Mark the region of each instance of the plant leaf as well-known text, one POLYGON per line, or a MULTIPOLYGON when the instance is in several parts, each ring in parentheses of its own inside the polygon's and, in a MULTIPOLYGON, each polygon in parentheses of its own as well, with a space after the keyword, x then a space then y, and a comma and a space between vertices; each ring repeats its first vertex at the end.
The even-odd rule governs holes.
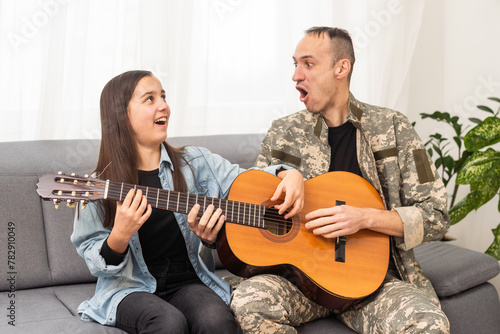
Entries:
POLYGON ((478 118, 471 117, 470 119, 469 117, 469 122, 470 120, 473 124, 474 123, 478 124, 482 122, 482 120, 478 118))
POLYGON ((491 229, 494 236, 494 240, 493 242, 486 251, 485 253, 490 255, 494 257, 498 260, 500 260, 500 223, 495 229, 491 229))
POLYGON ((475 204, 479 200, 476 198, 480 196, 477 191, 468 193, 466 197, 465 197, 453 206, 449 211, 450 220, 452 225, 456 224, 466 217, 473 209, 474 211, 475 204))
POLYGON ((444 157, 443 165, 444 164, 447 170, 453 170, 454 165, 455 161, 451 156, 448 155, 444 157))
POLYGON ((476 151, 486 146, 492 145, 500 141, 500 118, 494 117, 488 117, 475 127, 466 134, 464 138, 465 147, 470 151, 476 151))
POLYGON ((500 177, 499 173, 500 163, 500 151, 496 151, 490 148, 484 152, 479 151, 472 154, 464 163, 457 174, 456 181, 457 184, 470 184, 479 182, 482 178, 489 178, 500 177))
POLYGON ((500 99, 496 97, 490 97, 487 99, 500 103, 500 99))
POLYGON ((474 204, 476 204, 475 210, 479 209, 482 205, 490 201, 497 193, 500 187, 500 175, 492 178, 484 178, 479 182, 471 185, 471 190, 475 191, 479 191, 479 195, 478 202, 474 204))
POLYGON ((436 169, 439 169, 441 167, 442 163, 442 159, 438 158, 440 159, 436 159, 435 164, 436 169))
POLYGON ((473 153, 469 151, 465 150, 460 158, 461 159, 456 160, 454 168, 454 169, 458 174, 458 172, 462 167, 467 160, 473 153))
POLYGON ((462 146, 462 138, 457 136, 453 137, 454 140, 457 145, 457 146, 459 149, 460 150, 462 146))
POLYGON ((436 133, 430 136, 430 137, 435 139, 439 141, 437 142, 440 142, 447 139, 443 138, 441 134, 440 133, 436 133))
POLYGON ((422 119, 429 118, 433 119, 437 121, 444 121, 448 123, 451 123, 451 118, 449 113, 448 112, 444 112, 436 111, 432 114, 422 113, 420 113, 422 119))
POLYGON ((471 211, 479 209, 483 205, 491 200, 497 194, 500 187, 500 176, 492 179, 483 179, 479 182, 471 185, 471 189, 470 193, 465 196, 462 200, 451 208, 449 212, 451 221, 452 224, 456 224, 468 215, 471 211))
POLYGON ((440 156, 444 155, 443 154, 441 148, 435 144, 432 144, 432 147, 436 153, 440 156))
POLYGON ((484 111, 488 112, 492 114, 494 114, 494 111, 490 108, 486 106, 482 105, 479 105, 476 107, 484 111))

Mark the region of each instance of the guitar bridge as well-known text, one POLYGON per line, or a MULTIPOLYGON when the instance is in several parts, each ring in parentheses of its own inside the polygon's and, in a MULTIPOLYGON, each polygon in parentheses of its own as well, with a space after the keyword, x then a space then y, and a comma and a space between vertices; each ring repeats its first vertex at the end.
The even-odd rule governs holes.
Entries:
POLYGON ((344 263, 345 261, 345 250, 346 240, 346 236, 340 236, 339 238, 338 236, 335 242, 335 261, 344 263))
MULTIPOLYGON (((335 261, 345 263, 345 254, 346 236, 341 236, 336 238, 335 243, 335 261)), ((336 205, 337 206, 341 205, 345 205, 347 203, 344 201, 336 200, 335 206, 336 205)))

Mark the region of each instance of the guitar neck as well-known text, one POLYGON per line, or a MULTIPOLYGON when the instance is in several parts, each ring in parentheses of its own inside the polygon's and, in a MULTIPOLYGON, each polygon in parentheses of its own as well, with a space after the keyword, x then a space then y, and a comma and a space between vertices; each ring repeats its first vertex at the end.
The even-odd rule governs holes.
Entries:
POLYGON ((156 208, 186 214, 190 211, 195 204, 200 204, 200 209, 197 216, 201 216, 208 206, 212 204, 217 208, 222 208, 222 213, 228 222, 260 228, 267 228, 264 220, 266 213, 266 207, 262 205, 253 204, 197 195, 162 189, 129 184, 109 181, 106 181, 104 192, 104 199, 109 199, 119 201, 123 201, 130 189, 141 190, 143 194, 147 199, 147 203, 156 208))

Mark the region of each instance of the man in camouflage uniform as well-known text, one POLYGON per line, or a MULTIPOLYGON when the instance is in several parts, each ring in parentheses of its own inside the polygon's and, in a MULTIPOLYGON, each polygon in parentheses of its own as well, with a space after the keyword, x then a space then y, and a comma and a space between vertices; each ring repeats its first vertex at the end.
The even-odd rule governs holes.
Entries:
POLYGON ((441 239, 449 226, 446 190, 421 141, 406 117, 399 112, 362 103, 356 100, 349 90, 350 77, 355 58, 351 39, 347 31, 337 28, 320 27, 309 29, 297 46, 293 57, 296 68, 292 78, 307 109, 274 121, 263 142, 256 165, 260 167, 282 163, 296 167, 307 180, 332 170, 344 170, 357 173, 373 185, 383 200, 386 210, 360 208, 344 205, 317 210, 306 215, 307 227, 320 237, 331 238, 355 233, 361 229, 370 229, 390 235, 390 258, 388 271, 380 288, 367 297, 342 310, 332 310, 317 304, 305 297, 300 290, 284 278, 274 275, 258 275, 243 281, 234 291, 231 306, 244 333, 296 333, 295 326, 320 318, 334 315, 358 333, 449 333, 449 324, 431 284, 422 271, 414 255, 413 248, 421 243, 441 239), (342 142, 342 147, 329 140, 329 132, 348 127, 346 134, 334 137, 342 142))

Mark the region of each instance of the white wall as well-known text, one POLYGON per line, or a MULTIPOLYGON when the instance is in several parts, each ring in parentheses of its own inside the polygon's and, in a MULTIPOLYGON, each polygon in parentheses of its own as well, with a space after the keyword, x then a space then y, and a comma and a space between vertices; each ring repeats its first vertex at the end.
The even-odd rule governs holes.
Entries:
MULTIPOLYGON (((429 120, 420 120, 419 113, 431 113, 437 110, 460 116, 467 125, 471 124, 466 120, 470 117, 484 118, 487 114, 474 107, 478 104, 485 104, 497 110, 500 105, 487 100, 489 96, 500 97, 500 21, 497 17, 500 13, 500 2, 493 0, 480 0, 474 3, 463 0, 449 0, 445 1, 426 1, 421 31, 412 63, 410 77, 408 83, 411 92, 407 115, 413 120, 417 121, 417 130, 423 139, 430 134, 443 129, 443 124, 429 120)), ((449 236, 457 239, 453 243, 483 253, 493 241, 492 229, 500 223, 500 215, 498 209, 498 195, 493 200, 476 212, 470 214, 462 221, 450 228, 449 236)), ((500 276, 491 281, 500 293, 500 276)), ((463 186, 457 198, 462 198, 469 188, 463 186)))

